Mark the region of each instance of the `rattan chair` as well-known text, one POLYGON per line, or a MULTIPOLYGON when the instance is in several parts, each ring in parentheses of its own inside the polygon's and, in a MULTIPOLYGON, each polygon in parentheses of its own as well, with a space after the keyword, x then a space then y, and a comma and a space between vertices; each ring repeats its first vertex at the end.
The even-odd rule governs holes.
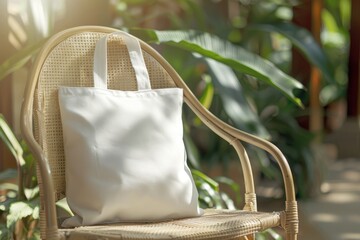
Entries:
MULTIPOLYGON (((106 34, 117 30, 116 29, 94 26, 86 26, 66 30, 55 35, 47 41, 38 55, 26 89, 21 118, 21 126, 23 135, 38 162, 38 177, 41 198, 40 221, 41 235, 43 239, 254 239, 255 233, 266 229, 280 226, 285 229, 286 239, 297 239, 298 227, 298 216, 292 175, 287 162, 282 153, 271 143, 233 128, 220 120, 203 107, 171 66, 151 47, 142 41, 141 44, 146 64, 149 70, 152 88, 180 87, 184 89, 184 98, 186 103, 206 125, 235 148, 239 156, 243 172, 245 185, 245 204, 244 209, 235 211, 208 209, 203 216, 196 218, 182 219, 158 223, 124 224, 93 226, 87 226, 69 229, 60 229, 55 203, 66 196, 65 191, 65 167, 62 130, 59 111, 57 91, 60 85, 73 86, 92 86, 92 71, 93 53, 96 41, 106 34), (252 144, 267 151, 276 159, 282 171, 285 189, 286 199, 283 211, 266 213, 257 211, 256 195, 250 162, 241 141, 252 144)), ((109 89, 133 90, 136 88, 133 72, 130 61, 118 56, 127 53, 125 47, 117 36, 109 39, 108 70, 109 89), (117 79, 129 79, 129 81, 121 81, 117 79)))

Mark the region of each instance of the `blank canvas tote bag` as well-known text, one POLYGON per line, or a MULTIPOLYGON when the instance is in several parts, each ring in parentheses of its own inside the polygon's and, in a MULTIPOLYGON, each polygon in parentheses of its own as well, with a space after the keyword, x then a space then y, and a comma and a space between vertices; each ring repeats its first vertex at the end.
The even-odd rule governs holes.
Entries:
POLYGON ((149 77, 142 54, 139 42, 135 37, 123 32, 117 32, 111 34, 120 35, 127 47, 130 59, 135 72, 138 91, 123 91, 107 89, 107 41, 108 35, 102 38, 97 42, 94 56, 94 87, 67 87, 63 86, 59 88, 59 101, 62 121, 66 167, 66 183, 67 201, 75 216, 68 219, 63 223, 63 227, 71 227, 116 222, 149 221, 156 221, 176 218, 193 217, 201 215, 202 210, 198 207, 198 194, 189 169, 186 162, 186 156, 183 141, 182 113, 183 93, 181 88, 151 89, 149 77))

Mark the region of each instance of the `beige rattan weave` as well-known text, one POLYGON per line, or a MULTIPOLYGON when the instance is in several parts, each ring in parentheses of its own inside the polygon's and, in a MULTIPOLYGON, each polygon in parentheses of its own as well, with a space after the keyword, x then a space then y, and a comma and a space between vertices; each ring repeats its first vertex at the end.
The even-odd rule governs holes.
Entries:
MULTIPOLYGON (((241 236, 253 237, 253 233, 272 227, 279 226, 285 227, 287 239, 297 239, 298 226, 297 205, 295 197, 292 175, 286 160, 281 152, 271 143, 235 129, 218 119, 204 108, 200 104, 179 76, 171 67, 158 53, 145 43, 141 43, 146 64, 149 72, 152 88, 164 88, 177 86, 183 88, 185 101, 204 123, 217 134, 234 146, 239 156, 244 175, 245 189, 245 202, 244 211, 238 211, 208 210, 203 217, 153 224, 155 223, 136 225, 130 224, 90 227, 83 227, 75 229, 58 229, 58 221, 55 209, 55 202, 65 197, 65 167, 62 131, 60 119, 57 91, 59 86, 92 86, 92 75, 93 53, 96 41, 105 34, 117 30, 109 28, 92 26, 74 28, 62 32, 52 37, 44 46, 38 56, 26 89, 21 118, 22 133, 38 161, 38 174, 41 199, 40 224, 42 239, 60 239, 64 238, 75 239, 167 239, 171 238, 192 239, 231 239, 241 236), (269 152, 278 162, 283 174, 286 198, 283 211, 276 213, 257 213, 255 190, 250 162, 240 141, 248 142, 269 152)), ((108 85, 110 89, 136 90, 135 76, 125 47, 120 37, 113 37, 109 39, 108 50, 108 85)))
MULTIPOLYGON (((255 232, 261 231, 267 228, 279 225, 280 217, 278 213, 265 213, 241 211, 215 210, 207 210, 203 216, 199 218, 191 218, 159 223, 137 224, 126 224, 110 226, 97 226, 81 227, 74 230, 73 235, 78 239, 82 236, 87 237, 88 233, 96 233, 107 239, 119 239, 119 235, 123 239, 202 239, 206 240, 211 239, 234 239, 242 236, 249 235, 255 232)), ((66 233, 70 230, 64 230, 66 233)))

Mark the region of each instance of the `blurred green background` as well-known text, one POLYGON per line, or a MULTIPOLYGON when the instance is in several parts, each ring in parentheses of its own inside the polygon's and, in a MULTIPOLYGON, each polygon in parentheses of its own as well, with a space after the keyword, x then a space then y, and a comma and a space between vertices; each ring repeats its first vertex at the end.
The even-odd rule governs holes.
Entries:
MULTIPOLYGON (((40 47, 48 37, 61 30, 80 25, 105 25, 128 31, 154 46, 169 62, 182 77, 204 106, 224 121, 242 130, 270 140, 281 149, 287 158, 293 171, 298 199, 305 199, 314 197, 321 193, 328 162, 326 158, 337 158, 337 148, 325 144, 329 135, 341 128, 347 118, 359 115, 359 107, 347 114, 346 105, 348 98, 351 0, 307 0, 172 0, 64 0, 60 1, 40 0, 0 0, 1 51, 0 56, 0 111, 1 115, 0 136, 3 142, 0 147, 0 190, 2 194, 0 201, 0 232, 5 239, 22 226, 27 226, 21 236, 38 237, 36 225, 38 216, 38 189, 36 183, 34 160, 21 140, 18 123, 22 94, 32 61, 40 47), (22 167, 24 178, 16 183, 16 164, 22 167)), ((214 135, 189 109, 185 107, 183 117, 186 148, 190 165, 200 193, 200 202, 203 207, 242 208, 242 181, 237 156, 231 146, 214 135)), ((258 195, 273 198, 283 198, 282 178, 279 170, 267 153, 250 146, 246 146, 254 167, 256 182, 262 186, 258 195)), ((268 236, 279 238, 276 233, 270 232, 259 236, 259 240, 268 236)))

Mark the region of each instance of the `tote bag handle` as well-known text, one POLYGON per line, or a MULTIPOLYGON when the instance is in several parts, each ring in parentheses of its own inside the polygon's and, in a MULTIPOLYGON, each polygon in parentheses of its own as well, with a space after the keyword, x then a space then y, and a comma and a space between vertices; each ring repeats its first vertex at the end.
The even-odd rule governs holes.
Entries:
POLYGON ((151 89, 150 81, 147 69, 144 60, 140 45, 138 39, 125 32, 122 32, 114 32, 103 37, 99 40, 96 44, 94 55, 93 72, 94 87, 96 88, 107 89, 107 41, 109 36, 113 35, 117 35, 121 36, 125 43, 127 47, 132 65, 135 72, 138 90, 147 90, 151 89))

